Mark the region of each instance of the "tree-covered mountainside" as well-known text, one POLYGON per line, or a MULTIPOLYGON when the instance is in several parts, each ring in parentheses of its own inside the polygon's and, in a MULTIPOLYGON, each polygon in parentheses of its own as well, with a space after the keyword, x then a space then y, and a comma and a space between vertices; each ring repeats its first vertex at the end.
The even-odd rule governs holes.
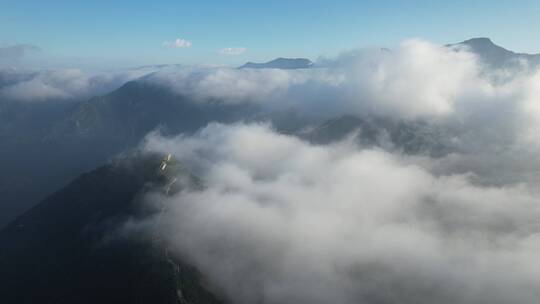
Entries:
MULTIPOLYGON (((168 256, 166 249, 159 243, 159 236, 135 236, 122 234, 121 226, 128 218, 145 216, 152 211, 142 205, 139 197, 148 190, 160 190, 167 182, 167 176, 159 169, 161 158, 157 156, 130 155, 79 177, 64 188, 48 197, 36 206, 19 217, 0 232, 0 303, 194 303, 220 303, 217 299, 202 287, 200 275, 194 268, 168 256)), ((195 178, 185 173, 194 183, 198 183, 195 178)))
POLYGON ((158 128, 165 133, 191 133, 213 121, 224 122, 231 122, 250 116, 255 111, 254 107, 243 105, 225 105, 217 102, 199 103, 173 93, 169 89, 139 81, 133 81, 108 94, 85 101, 56 107, 42 104, 34 105, 15 105, 11 103, 0 103, 0 118, 6 118, 0 122, 0 142, 2 169, 0 173, 0 194, 3 198, 2 205, 3 212, 0 216, 0 228, 16 215, 31 207, 37 202, 83 172, 91 170, 104 163, 113 156, 137 145, 147 133, 158 128), (55 168, 53 175, 48 168, 55 168))
POLYGON ((299 136, 316 144, 326 144, 342 140, 349 135, 354 134, 358 143, 367 146, 381 146, 384 148, 396 149, 408 154, 422 154, 434 156, 440 156, 453 151, 452 144, 448 141, 450 130, 422 121, 398 121, 375 116, 369 117, 361 117, 349 115, 345 115, 332 119, 328 120, 311 130, 299 134, 299 136))

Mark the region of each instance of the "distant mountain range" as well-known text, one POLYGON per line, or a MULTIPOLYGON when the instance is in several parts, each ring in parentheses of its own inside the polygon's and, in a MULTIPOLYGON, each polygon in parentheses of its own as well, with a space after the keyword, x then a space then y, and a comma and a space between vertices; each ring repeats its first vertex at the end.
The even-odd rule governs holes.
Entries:
POLYGON ((313 62, 308 59, 302 58, 278 58, 265 63, 260 63, 248 62, 240 67, 238 68, 242 69, 246 68, 257 69, 273 68, 274 69, 305 69, 313 67, 313 62))
MULTIPOLYGON (((329 141, 355 129, 364 128, 364 140, 376 133, 365 131, 374 129, 373 123, 380 128, 381 121, 367 123, 365 118, 354 119, 337 117, 331 122, 309 120, 293 109, 279 112, 264 112, 259 105, 250 103, 236 104, 224 104, 217 100, 206 102, 193 102, 189 97, 173 92, 167 88, 140 79, 127 83, 110 93, 81 102, 65 103, 50 101, 43 103, 23 103, 7 100, 0 100, 0 146, 3 164, 0 174, 0 195, 3 199, 0 217, 0 227, 47 195, 82 173, 97 167, 111 157, 136 145, 150 131, 160 128, 165 134, 192 133, 212 121, 227 123, 238 121, 271 121, 280 131, 294 133, 306 126, 318 126, 309 137, 316 141, 329 141), (51 174, 47 168, 55 167, 55 174, 51 174)), ((459 48, 465 47, 477 54, 481 61, 489 67, 502 68, 515 68, 526 62, 533 66, 540 65, 540 55, 516 53, 495 45, 489 38, 474 38, 455 44, 449 44, 448 47, 459 48)), ((240 68, 259 69, 263 68, 294 69, 312 68, 314 64, 307 58, 278 58, 266 63, 247 63, 240 68)), ((409 141, 407 151, 411 152, 420 144, 397 132, 399 127, 390 125, 386 122, 383 127, 400 146, 409 141)), ((406 129, 414 133, 417 126, 406 129)))
MULTIPOLYGON (((483 37, 469 39, 455 44, 447 44, 446 47, 465 47, 478 56, 484 64, 491 68, 514 68, 526 63, 533 67, 540 66, 540 54, 517 53, 506 49, 493 43, 491 39, 483 37)), ((315 67, 314 63, 308 59, 304 58, 279 58, 263 63, 248 62, 238 68, 242 69, 246 68, 257 69, 305 69, 315 67)))

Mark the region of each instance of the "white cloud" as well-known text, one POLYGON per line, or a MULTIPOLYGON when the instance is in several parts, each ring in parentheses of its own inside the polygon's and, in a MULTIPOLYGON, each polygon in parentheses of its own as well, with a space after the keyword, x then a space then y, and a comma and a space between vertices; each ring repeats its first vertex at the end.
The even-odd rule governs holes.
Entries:
POLYGON ((224 48, 219 50, 219 53, 226 55, 240 55, 246 52, 247 50, 247 48, 243 47, 227 47, 229 48, 224 48))
POLYGON ((0 97, 27 102, 48 100, 49 99, 73 99, 86 98, 107 93, 121 86, 128 81, 135 79, 152 72, 154 72, 159 68, 145 68, 133 69, 116 72, 98 73, 89 73, 76 69, 62 69, 37 71, 10 69, 0 70, 0 97))
POLYGON ((178 38, 172 41, 167 41, 163 42, 162 46, 169 48, 188 48, 192 46, 192 43, 189 41, 184 39, 178 38))
POLYGON ((255 70, 224 68, 214 68, 186 67, 178 69, 166 69, 151 75, 144 80, 146 81, 167 86, 179 94, 189 96, 193 98, 195 102, 203 102, 208 99, 214 99, 226 103, 237 103, 250 102, 261 103, 266 101, 270 101, 275 97, 287 92, 288 87, 298 82, 304 82, 305 76, 301 74, 290 73, 283 70, 255 70))
POLYGON ((1 96, 11 99, 26 101, 35 101, 54 98, 59 99, 63 99, 68 98, 71 96, 66 92, 49 84, 42 82, 41 79, 33 78, 31 80, 15 84, 1 90, 0 89, 1 96))
MULTIPOLYGON (((458 51, 419 40, 408 40, 394 50, 361 50, 347 53, 325 62, 319 62, 318 67, 300 70, 212 68, 198 68, 164 69, 149 76, 144 80, 164 85, 195 102, 258 103, 265 109, 276 110, 295 108, 303 115, 330 118, 346 114, 361 116, 374 116, 406 121, 422 120, 447 130, 455 137, 447 139, 456 146, 458 151, 483 156, 482 169, 476 161, 477 171, 491 172, 505 163, 516 164, 512 155, 521 150, 529 160, 536 152, 529 149, 535 145, 540 147, 540 142, 536 135, 540 129, 540 112, 536 96, 540 90, 540 71, 530 70, 524 72, 508 71, 512 76, 506 75, 503 81, 492 79, 491 71, 481 67, 476 56, 466 51, 458 51), (505 162, 499 160, 504 153, 505 162), (521 147, 528 147, 525 153, 521 147), (487 157, 496 152, 497 156, 487 157)), ((457 173, 470 168, 471 163, 454 156, 451 166, 457 173)), ((486 175, 492 183, 495 176, 506 182, 515 179, 509 174, 486 175)), ((538 174, 533 173, 533 167, 522 166, 536 179, 538 174)))
POLYGON ((538 218, 540 214, 539 196, 526 185, 495 187, 484 187, 473 184, 468 175, 433 174, 427 165, 411 158, 374 149, 363 149, 349 141, 329 146, 314 146, 291 136, 281 135, 264 125, 225 125, 213 124, 192 137, 163 138, 154 134, 148 138, 145 146, 148 151, 172 152, 181 164, 197 174, 206 183, 203 190, 181 192, 171 197, 155 194, 147 198, 154 203, 161 202, 166 209, 165 213, 142 224, 153 231, 158 230, 174 252, 199 268, 214 288, 235 303, 533 303, 540 295, 540 266, 537 262, 537 253, 540 248, 538 218))
POLYGON ((488 94, 491 88, 489 82, 481 78, 476 59, 471 53, 459 52, 423 41, 412 40, 405 42, 394 51, 362 52, 342 55, 323 68, 315 68, 303 70, 289 70, 261 69, 256 71, 221 68, 208 69, 170 70, 160 74, 156 74, 154 80, 163 81, 181 94, 198 95, 204 100, 206 95, 211 98, 221 98, 226 102, 287 103, 305 108, 325 104, 332 112, 351 113, 360 113, 373 112, 381 114, 412 118, 431 116, 442 116, 451 114, 462 100, 469 99, 476 94, 488 94))

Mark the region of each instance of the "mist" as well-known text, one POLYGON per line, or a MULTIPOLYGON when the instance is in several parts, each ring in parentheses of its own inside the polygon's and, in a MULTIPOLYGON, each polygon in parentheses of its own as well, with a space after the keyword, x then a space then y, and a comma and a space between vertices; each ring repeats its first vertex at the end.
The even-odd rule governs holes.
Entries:
POLYGON ((475 185, 468 174, 435 174, 423 163, 412 157, 359 146, 352 139, 326 146, 313 145, 291 136, 279 134, 267 125, 226 125, 212 124, 193 137, 164 138, 156 135, 148 138, 145 146, 148 151, 167 151, 205 182, 204 190, 188 190, 169 197, 153 193, 146 199, 167 209, 157 218, 151 218, 141 226, 156 229, 177 255, 191 262, 205 274, 216 291, 235 303, 483 303, 531 303, 539 296, 540 270, 536 265, 539 228, 536 219, 539 215, 538 194, 526 184, 495 187, 475 185))
MULTIPOLYGON (((258 69, 236 69, 220 67, 175 67, 165 68, 142 77, 139 81, 161 86, 188 98, 191 103, 256 104, 269 113, 293 109, 308 119, 313 125, 305 128, 317 128, 317 123, 345 115, 351 115, 367 119, 380 117, 389 121, 410 123, 421 122, 427 124, 431 130, 442 130, 430 140, 446 147, 443 158, 434 164, 434 172, 474 173, 476 183, 499 185, 506 183, 519 183, 526 175, 528 181, 540 181, 536 168, 539 164, 537 136, 540 124, 540 112, 537 98, 540 88, 540 71, 523 62, 518 68, 494 68, 485 64, 478 54, 465 47, 440 46, 423 40, 406 40, 395 49, 362 49, 345 52, 335 58, 318 59, 315 68, 298 70, 258 69), (522 170, 511 170, 518 167, 522 170)), ((400 152, 399 143, 385 143, 383 138, 379 146, 400 152)))
POLYGON ((148 77, 149 81, 161 80, 180 92, 192 94, 199 103, 224 95, 223 102, 243 100, 274 106, 290 105, 306 111, 380 117, 403 121, 421 121, 445 131, 433 140, 448 143, 449 149, 441 156, 406 153, 396 144, 361 145, 362 130, 357 130, 344 139, 327 145, 310 143, 292 134, 284 134, 268 123, 211 124, 194 135, 163 136, 158 131, 147 135, 141 149, 151 152, 171 153, 181 166, 199 177, 205 185, 203 189, 187 189, 171 196, 155 193, 146 196, 147 204, 166 210, 158 216, 126 225, 125 230, 159 234, 176 256, 192 263, 204 274, 214 292, 234 303, 531 303, 539 297, 540 269, 535 261, 538 248, 538 233, 540 164, 537 134, 539 119, 537 93, 540 87, 538 70, 507 70, 505 76, 481 64, 476 55, 465 50, 440 47, 424 41, 413 40, 403 43, 396 51, 368 50, 348 53, 320 64, 321 68, 302 71, 250 71, 217 69, 166 75, 159 72, 148 77))
POLYGON ((157 67, 144 67, 142 68, 128 69, 104 72, 90 72, 79 69, 47 69, 39 70, 24 68, 8 68, 0 69, 0 98, 4 100, 11 100, 28 103, 50 101, 81 101, 96 96, 102 95, 118 88, 129 81, 137 79, 158 69, 157 67))

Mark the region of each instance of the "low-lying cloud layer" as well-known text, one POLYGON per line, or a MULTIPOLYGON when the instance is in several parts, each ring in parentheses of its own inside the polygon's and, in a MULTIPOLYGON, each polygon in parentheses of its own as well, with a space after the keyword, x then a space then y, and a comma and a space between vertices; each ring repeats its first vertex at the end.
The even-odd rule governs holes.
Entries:
POLYGON ((367 50, 351 52, 331 60, 320 60, 318 68, 291 71, 212 68, 203 69, 161 70, 144 79, 167 86, 197 102, 217 101, 233 103, 256 102, 271 108, 295 107, 304 113, 323 113, 329 116, 351 114, 363 117, 384 117, 398 121, 422 121, 443 131, 433 140, 448 143, 451 149, 441 156, 403 154, 398 147, 361 147, 353 136, 331 145, 313 145, 294 136, 279 134, 268 125, 252 124, 210 125, 193 136, 162 137, 158 134, 148 135, 144 150, 171 153, 180 164, 201 178, 206 187, 179 192, 172 196, 148 195, 149 203, 165 206, 165 211, 160 216, 145 220, 142 226, 161 234, 174 253, 192 263, 207 277, 214 291, 236 303, 535 303, 540 295, 540 268, 536 257, 540 247, 538 219, 540 215, 540 150, 538 142, 540 74, 537 70, 491 70, 480 64, 477 56, 471 53, 413 40, 404 43, 396 50, 367 50))
MULTIPOLYGON (((408 40, 393 50, 380 49, 352 51, 332 59, 320 60, 314 68, 295 70, 261 69, 238 69, 222 67, 178 66, 163 66, 152 69, 136 69, 110 73, 88 74, 78 70, 57 70, 27 73, 28 77, 18 77, 19 81, 4 85, 0 84, 0 94, 7 97, 25 100, 38 100, 103 94, 112 89, 119 87, 123 82, 145 76, 139 80, 166 87, 181 95, 189 97, 192 102, 217 102, 233 104, 256 103, 271 110, 295 108, 308 115, 329 118, 345 114, 362 115, 377 115, 409 120, 420 119, 443 121, 485 120, 497 117, 510 127, 519 128, 523 120, 529 126, 540 117, 540 110, 536 101, 540 87, 540 74, 537 70, 525 69, 519 71, 499 70, 486 70, 476 55, 465 50, 446 47, 419 40, 408 40)), ((530 129, 530 137, 534 137, 536 129, 530 129)))
POLYGON ((163 69, 147 76, 143 80, 170 88, 179 94, 190 97, 193 102, 256 103, 271 111, 294 108, 304 115, 316 117, 322 120, 346 114, 364 117, 376 116, 397 120, 414 121, 421 120, 446 132, 447 138, 434 139, 448 143, 462 154, 451 155, 435 165, 443 170, 461 173, 470 171, 482 175, 479 181, 483 183, 496 184, 521 181, 510 168, 520 167, 530 180, 540 181, 536 168, 540 163, 537 152, 540 143, 537 136, 540 126, 540 110, 538 99, 540 91, 540 71, 528 68, 520 70, 492 70, 481 64, 477 54, 470 53, 464 48, 457 49, 435 45, 425 41, 411 40, 403 43, 395 50, 362 50, 346 53, 334 59, 319 61, 316 68, 298 70, 207 68, 196 67, 175 69, 163 69))
POLYGON ((0 70, 0 98, 28 102, 39 102, 47 100, 68 100, 89 98, 98 95, 107 93, 123 85, 128 81, 138 78, 149 73, 153 72, 158 68, 153 68, 149 67, 115 72, 89 73, 76 69, 64 69, 36 71, 21 69, 4 69, 0 70))
POLYGON ((149 151, 171 152, 180 163, 203 179, 205 190, 184 191, 170 197, 155 194, 149 197, 150 202, 161 202, 167 210, 161 215, 146 222, 163 236, 176 254, 194 264, 205 274, 214 290, 236 303, 534 303, 540 295, 540 267, 536 261, 540 244, 538 219, 540 215, 539 196, 534 186, 525 183, 496 187, 475 185, 467 174, 452 174, 447 171, 433 173, 432 168, 437 160, 424 159, 357 146, 352 139, 326 146, 311 145, 292 136, 278 134, 266 125, 226 125, 212 124, 193 137, 164 138, 155 134, 147 138, 145 149, 149 151))
POLYGON ((457 52, 445 47, 438 46, 422 41, 407 41, 394 51, 379 50, 373 51, 367 50, 345 54, 334 60, 324 62, 325 67, 312 69, 300 70, 205 68, 188 68, 159 71, 147 80, 167 85, 179 93, 192 96, 199 99, 217 99, 230 103, 255 102, 270 104, 278 103, 306 108, 316 107, 325 105, 329 108, 337 108, 343 112, 352 110, 358 113, 368 111, 411 117, 448 114, 452 112, 461 100, 473 97, 474 94, 489 94, 490 84, 479 77, 479 69, 475 57, 467 52, 457 52))
POLYGON ((334 59, 320 61, 315 68, 298 70, 217 68, 185 67, 161 70, 145 78, 149 82, 167 86, 179 94, 189 96, 199 102, 208 100, 229 103, 256 102, 272 108, 296 107, 308 112, 324 112, 331 116, 345 113, 386 115, 406 119, 447 117, 455 113, 461 115, 491 103, 508 101, 513 103, 517 100, 516 106, 532 107, 527 103, 528 94, 536 94, 539 76, 536 71, 519 72, 505 71, 513 76, 501 75, 504 71, 487 72, 479 63, 477 56, 462 49, 458 50, 417 40, 403 42, 396 50, 363 50, 346 53, 334 59))

